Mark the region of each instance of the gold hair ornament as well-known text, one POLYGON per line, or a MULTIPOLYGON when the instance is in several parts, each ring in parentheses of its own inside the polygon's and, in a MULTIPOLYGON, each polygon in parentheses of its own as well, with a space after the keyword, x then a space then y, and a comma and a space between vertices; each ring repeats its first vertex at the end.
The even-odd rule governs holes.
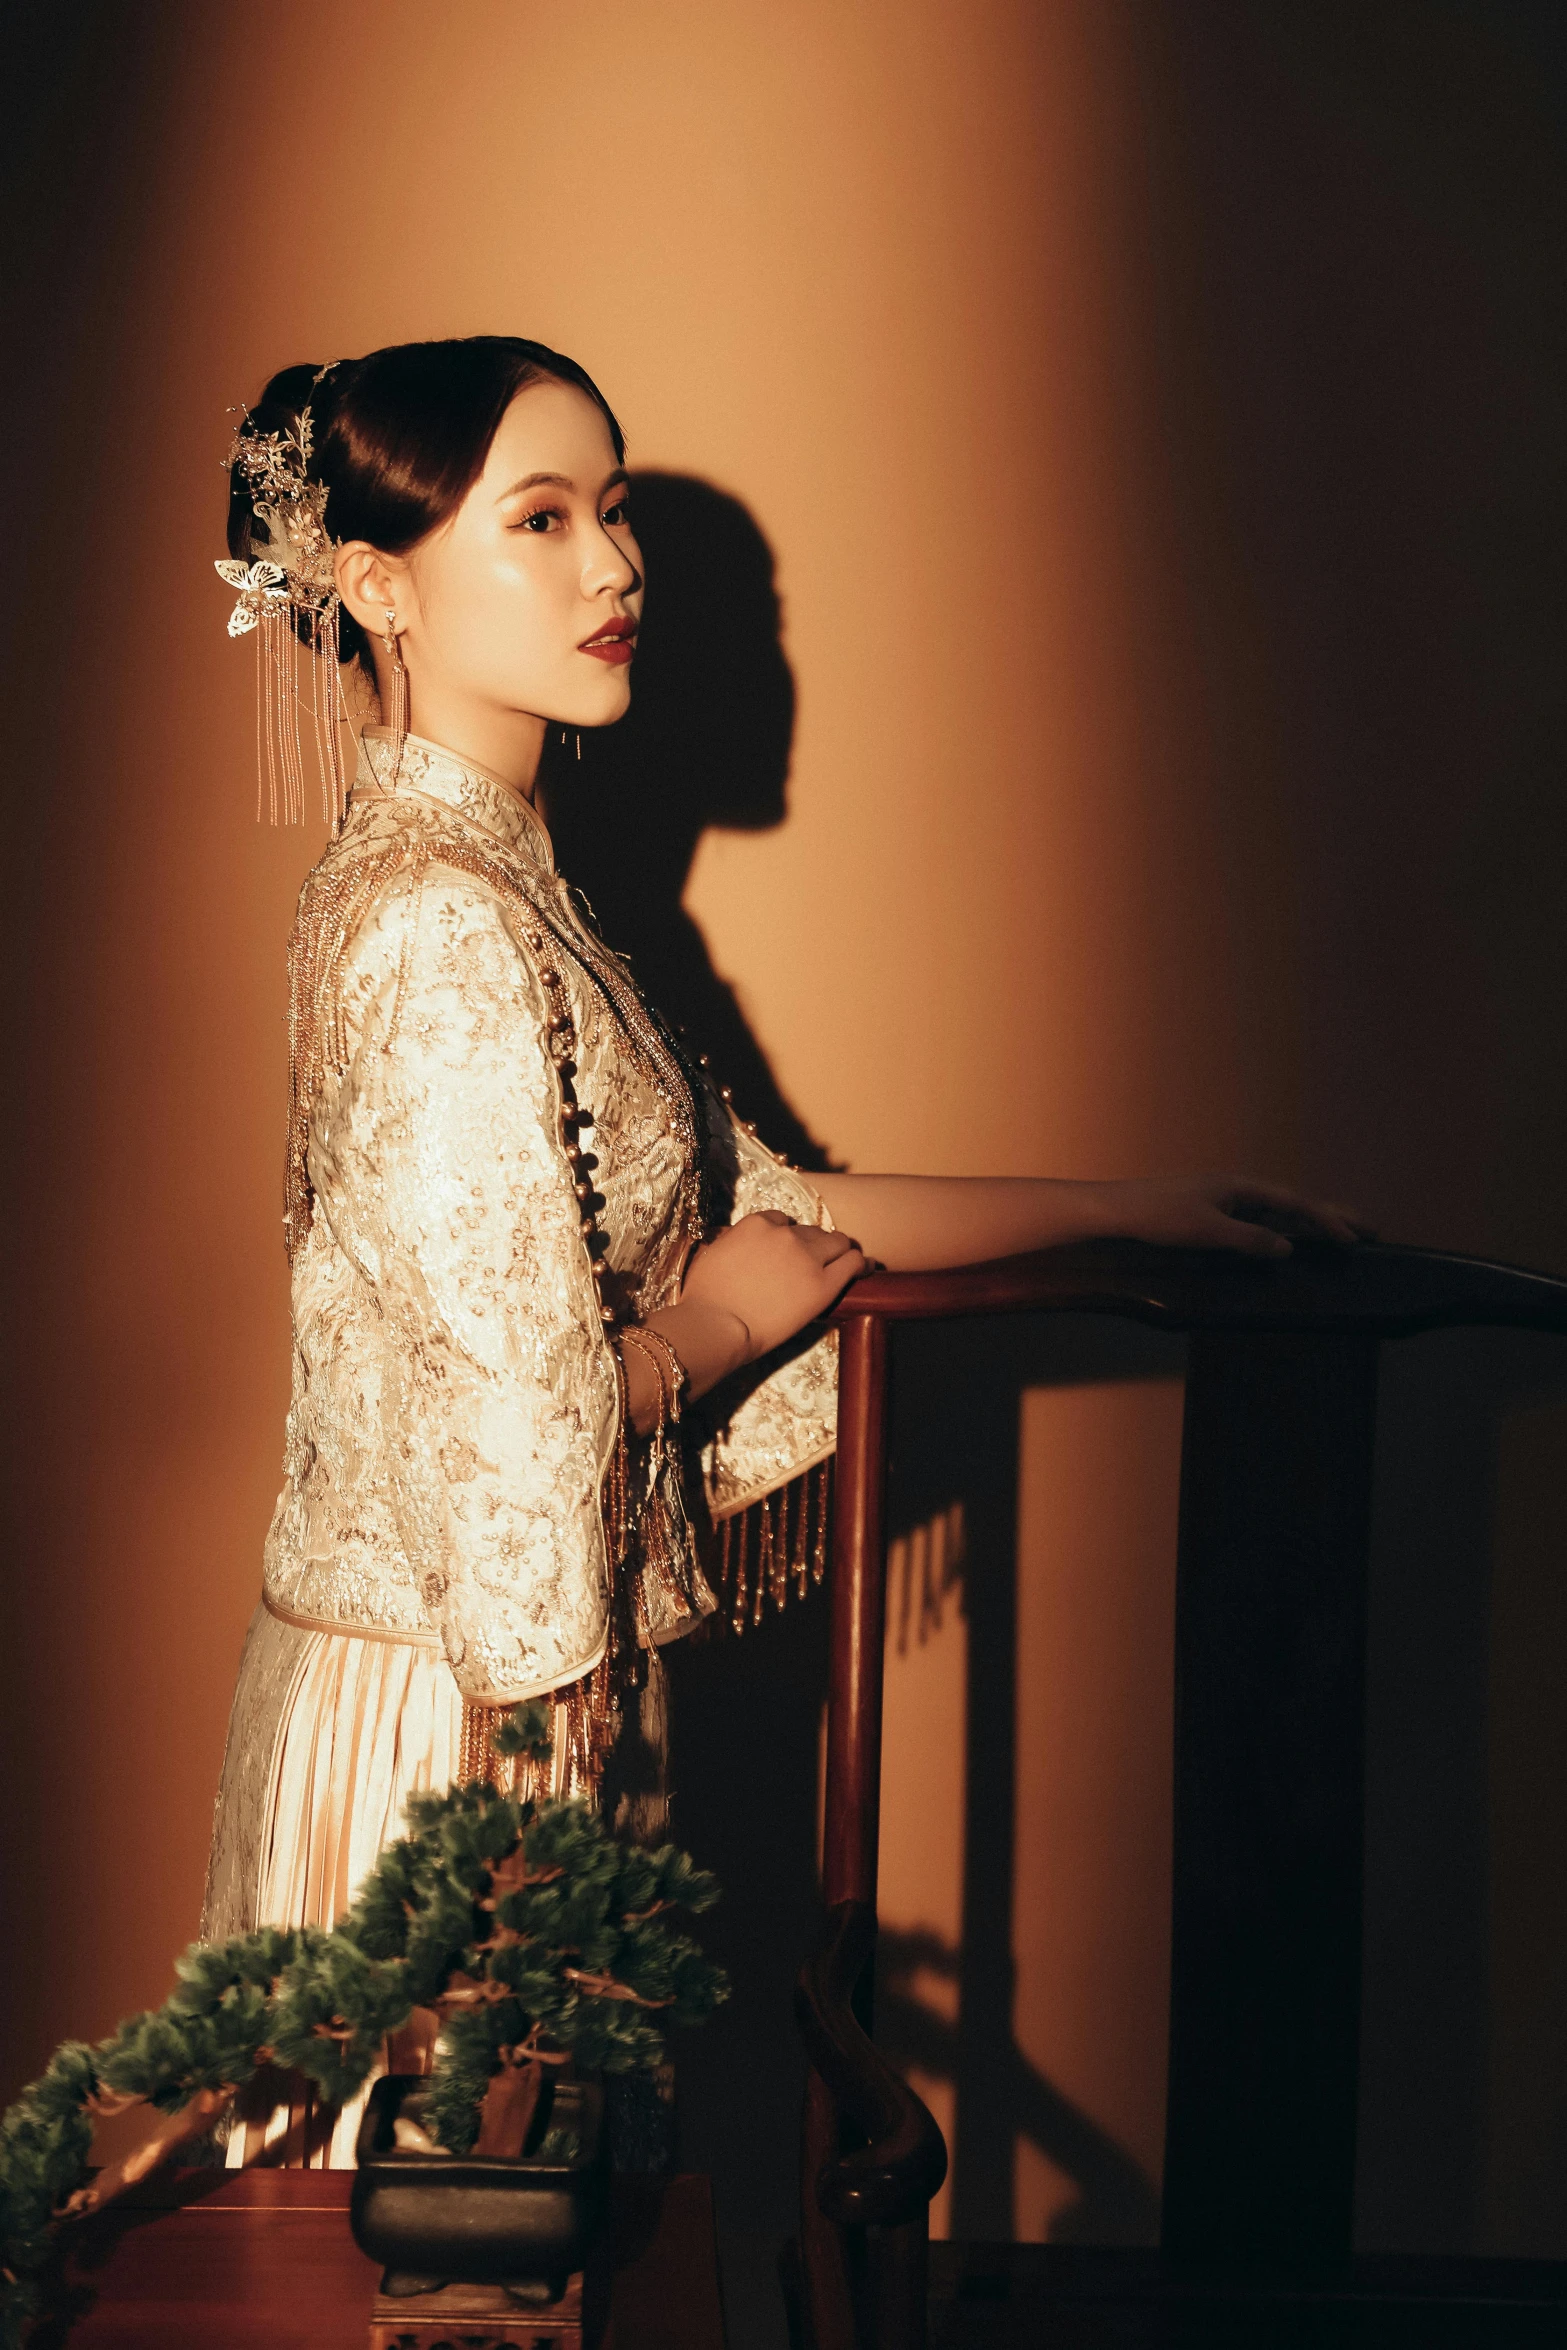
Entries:
MULTIPOLYGON (((312 656, 313 674, 309 708, 325 813, 336 828, 345 812, 347 783, 340 729, 347 720, 340 680, 340 601, 334 574, 334 545, 324 525, 328 488, 308 473, 313 448, 311 410, 307 402, 291 431, 259 432, 246 408, 223 466, 246 481, 255 518, 251 533, 251 563, 218 559, 214 568, 238 596, 227 625, 230 637, 252 634, 257 650, 257 818, 265 785, 273 823, 304 821, 304 747, 300 721, 300 652, 312 656)), ((313 377, 312 392, 335 364, 334 360, 313 377)))

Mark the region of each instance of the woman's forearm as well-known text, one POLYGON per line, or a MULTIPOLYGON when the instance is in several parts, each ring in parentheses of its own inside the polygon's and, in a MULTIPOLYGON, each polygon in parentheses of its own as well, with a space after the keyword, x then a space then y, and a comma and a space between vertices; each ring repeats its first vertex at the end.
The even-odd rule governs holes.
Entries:
POLYGON ((923 1271, 979 1262, 1104 1235, 1113 1225, 1104 1185, 1070 1180, 942 1177, 832 1173, 811 1176, 837 1226, 854 1237, 867 1254, 893 1271, 923 1271))
MULTIPOLYGON (((687 1395, 697 1397, 822 1315, 871 1259, 898 1273, 937 1270, 1102 1237, 1137 1239, 1158 1246, 1228 1251, 1272 1259, 1290 1254, 1292 1239, 1349 1246, 1369 1233, 1351 1211, 1316 1202, 1272 1183, 1223 1176, 1102 1181, 830 1174, 814 1178, 837 1233, 767 1210, 741 1217, 693 1256, 681 1301, 648 1317, 646 1326, 673 1346, 687 1379, 687 1395)), ((660 1389, 650 1350, 622 1342, 629 1412, 640 1433, 657 1424, 660 1389)))
MULTIPOLYGON (((694 1299, 663 1308, 646 1317, 643 1326, 655 1332, 673 1348, 685 1377, 682 1404, 704 1394, 750 1359, 750 1331, 738 1315, 694 1299)), ((621 1344, 628 1413, 638 1434, 646 1435, 656 1426, 659 1412, 659 1375, 652 1356, 633 1342, 621 1344)))

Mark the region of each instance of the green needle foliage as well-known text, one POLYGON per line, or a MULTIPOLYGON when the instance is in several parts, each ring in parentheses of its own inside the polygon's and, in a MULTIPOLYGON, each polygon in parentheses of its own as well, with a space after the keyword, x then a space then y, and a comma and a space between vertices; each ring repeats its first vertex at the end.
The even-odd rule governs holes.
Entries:
MULTIPOLYGON (((407 2024, 415 2007, 435 2007, 443 2018, 424 2110, 426 2127, 453 2154, 473 2147, 490 2082, 502 2064, 569 2056, 581 2069, 614 2073, 657 2066, 667 2027, 700 2022, 727 1994, 726 1978, 670 1920, 673 1911, 702 1912, 717 1899, 717 1882, 671 1846, 652 1851, 620 1844, 587 1804, 521 1799, 479 1783, 410 1798, 406 1834, 384 1852, 336 1928, 265 1929, 219 1944, 191 1946, 176 1963, 178 1987, 162 2008, 131 2017, 98 2046, 67 2042, 0 2120, 0 2350, 16 2350, 42 2301, 41 2278, 70 2205, 89 2185, 94 2113, 137 2101, 174 2115, 199 2094, 236 2092, 266 2063, 296 2067, 330 2103, 346 2102, 371 2074, 386 2034, 407 2024)), ((542 1761, 550 1750, 545 1707, 516 1707, 494 1736, 500 1752, 542 1761)))

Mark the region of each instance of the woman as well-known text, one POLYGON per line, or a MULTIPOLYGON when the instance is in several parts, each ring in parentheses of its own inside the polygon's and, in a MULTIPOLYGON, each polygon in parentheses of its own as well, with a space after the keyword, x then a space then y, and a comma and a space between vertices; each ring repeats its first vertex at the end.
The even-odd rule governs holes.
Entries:
MULTIPOLYGON (((691 1629, 715 1604, 684 1509, 678 1416, 709 1395, 702 1516, 724 1521, 826 1460, 834 1439, 834 1345, 813 1326, 871 1260, 899 1270, 950 1265, 1107 1234, 1280 1257, 1282 1229, 1348 1243, 1350 1221, 1271 1186, 1212 1180, 1097 1184, 796 1173, 762 1148, 666 1031, 557 875, 534 795, 547 730, 611 725, 627 710, 644 587, 615 416, 580 367, 540 346, 505 337, 400 347, 274 378, 234 445, 230 531, 237 633, 253 628, 286 692, 295 637, 361 666, 391 723, 364 733, 346 816, 304 888, 291 948, 292 1109, 287 1188, 295 1347, 285 1477, 239 1678, 217 1811, 203 1933, 335 1919, 399 1819, 408 1792, 488 1769, 494 1710, 539 1694, 556 1701, 556 1787, 599 1794, 633 1832, 656 1833, 660 1818, 661 1643, 691 1629)), ((297 794, 296 721, 285 700, 268 718, 268 754, 297 794)), ((352 2115, 343 2116, 331 2158, 352 2160, 352 2115)))

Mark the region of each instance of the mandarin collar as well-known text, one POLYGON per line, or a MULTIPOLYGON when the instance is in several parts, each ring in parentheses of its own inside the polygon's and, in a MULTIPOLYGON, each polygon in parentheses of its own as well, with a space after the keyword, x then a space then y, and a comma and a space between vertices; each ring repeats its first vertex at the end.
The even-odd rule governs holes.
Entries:
POLYGON ((405 735, 400 759, 394 764, 390 731, 379 726, 366 726, 361 734, 356 775, 351 797, 357 801, 408 796, 437 801, 552 875, 554 871, 552 844, 543 821, 522 797, 493 773, 454 752, 414 734, 405 735))

